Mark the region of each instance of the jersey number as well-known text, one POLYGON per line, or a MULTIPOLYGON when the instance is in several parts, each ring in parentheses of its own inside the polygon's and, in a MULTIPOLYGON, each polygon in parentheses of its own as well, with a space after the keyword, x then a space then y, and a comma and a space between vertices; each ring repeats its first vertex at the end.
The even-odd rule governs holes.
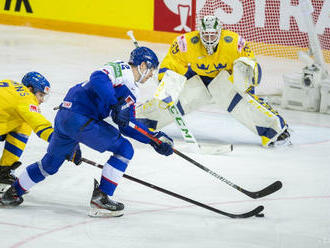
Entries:
POLYGON ((179 52, 179 46, 177 42, 174 42, 171 48, 172 55, 173 54, 175 54, 179 52))
POLYGON ((8 87, 10 85, 6 82, 0 82, 0 87, 8 87))

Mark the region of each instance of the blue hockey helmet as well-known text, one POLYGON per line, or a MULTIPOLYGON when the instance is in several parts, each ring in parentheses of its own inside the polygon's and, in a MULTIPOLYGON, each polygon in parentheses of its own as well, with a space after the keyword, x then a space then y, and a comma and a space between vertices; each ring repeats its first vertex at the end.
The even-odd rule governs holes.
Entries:
POLYGON ((148 70, 149 69, 153 68, 155 69, 158 67, 159 63, 157 56, 152 50, 146 47, 138 47, 133 50, 130 55, 129 63, 135 66, 137 66, 141 64, 142 62, 146 62, 148 70))
POLYGON ((22 80, 23 85, 24 85, 27 87, 32 87, 33 89, 33 93, 40 92, 47 94, 49 93, 50 88, 50 84, 46 78, 39 73, 37 72, 27 72, 29 73, 25 74, 22 80))

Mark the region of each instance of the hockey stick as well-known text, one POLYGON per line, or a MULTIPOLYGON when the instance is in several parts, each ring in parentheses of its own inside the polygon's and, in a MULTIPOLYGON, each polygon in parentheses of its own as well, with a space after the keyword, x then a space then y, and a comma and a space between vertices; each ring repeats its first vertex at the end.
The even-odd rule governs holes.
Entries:
MULTIPOLYGON (((210 206, 178 194, 157 186, 153 184, 147 182, 125 174, 122 176, 127 179, 143 185, 145 186, 161 192, 182 200, 193 204, 198 206, 209 210, 222 215, 232 218, 246 218, 254 216, 261 217, 264 215, 260 212, 265 208, 261 205, 250 211, 242 214, 234 214, 222 211, 218 209, 214 208, 210 206)), ((80 159, 86 163, 99 168, 103 169, 103 165, 97 163, 92 161, 85 158, 80 159)))
MULTIPOLYGON (((206 167, 191 158, 184 154, 174 148, 173 149, 174 153, 191 163, 210 174, 220 180, 224 182, 228 185, 232 187, 246 195, 254 199, 261 198, 277 191, 282 188, 282 184, 281 181, 277 181, 273 183, 265 188, 259 191, 253 192, 246 190, 235 184, 218 174, 206 167)), ((136 130, 142 134, 146 136, 155 142, 159 144, 163 142, 153 136, 143 129, 131 122, 129 122, 130 127, 134 128, 136 130)))
POLYGON ((169 112, 172 117, 173 118, 183 137, 185 142, 194 145, 195 148, 202 154, 214 154, 216 155, 228 153, 232 151, 233 151, 233 145, 231 144, 227 144, 215 145, 211 144, 207 147, 206 144, 201 145, 196 139, 191 131, 188 127, 185 120, 184 120, 183 116, 178 108, 175 104, 172 105, 167 108, 169 112))
MULTIPOLYGON (((233 149, 233 145, 231 144, 223 144, 219 146, 219 145, 215 147, 214 145, 208 147, 204 146, 201 146, 197 141, 191 130, 187 125, 185 120, 183 116, 176 105, 177 104, 173 104, 169 106, 168 105, 167 109, 173 119, 183 138, 185 142, 192 145, 195 151, 197 151, 200 153, 219 154, 223 154, 231 152, 233 149)), ((127 34, 131 39, 135 46, 135 47, 139 47, 139 45, 137 41, 134 36, 133 31, 129 30, 127 34)))
POLYGON ((176 104, 174 104, 170 106, 169 105, 168 110, 175 122, 180 131, 182 136, 183 136, 185 142, 188 143, 192 144, 198 149, 200 149, 201 148, 193 134, 190 130, 186 124, 186 123, 176 104))

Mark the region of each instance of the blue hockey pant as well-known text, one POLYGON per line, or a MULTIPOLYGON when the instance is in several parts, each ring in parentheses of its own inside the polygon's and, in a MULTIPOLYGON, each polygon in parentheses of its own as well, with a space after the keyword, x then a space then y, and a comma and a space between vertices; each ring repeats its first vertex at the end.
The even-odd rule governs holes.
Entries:
POLYGON ((113 195, 119 181, 127 168, 128 162, 132 159, 134 152, 133 148, 130 142, 120 134, 119 130, 113 126, 103 121, 99 121, 93 120, 83 115, 65 110, 60 110, 56 116, 53 136, 50 142, 46 153, 41 161, 29 165, 19 178, 16 184, 20 195, 37 183, 45 179, 46 176, 55 174, 66 159, 72 155, 79 142, 91 148, 100 152, 111 151, 113 154, 104 166, 100 184, 100 189, 109 195, 113 195))

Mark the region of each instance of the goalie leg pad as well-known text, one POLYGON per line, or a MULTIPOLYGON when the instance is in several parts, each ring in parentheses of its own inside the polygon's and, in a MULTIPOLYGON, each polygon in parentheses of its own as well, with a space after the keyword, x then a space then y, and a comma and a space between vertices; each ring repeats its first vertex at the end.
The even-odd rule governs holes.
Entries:
POLYGON ((154 94, 154 98, 158 99, 164 102, 165 103, 170 104, 174 102, 177 102, 178 98, 184 87, 186 81, 186 77, 171 70, 167 70, 163 78, 159 84, 154 94))
MULTIPOLYGON (((212 98, 210 94, 202 81, 199 76, 195 76, 188 80, 187 80, 181 93, 178 99, 177 106, 182 115, 187 114, 203 106, 212 102, 212 98)), ((141 105, 136 108, 136 115, 137 119, 153 129, 158 130, 171 123, 174 121, 167 109, 169 105, 160 99, 155 97, 141 105)))
POLYGON ((228 72, 223 71, 211 82, 208 88, 213 98, 217 105, 226 110, 237 120, 248 128, 253 132, 261 137, 263 146, 267 146, 272 142, 276 140, 279 135, 287 129, 286 123, 276 110, 275 110, 261 99, 254 95, 249 93, 238 93, 233 86, 232 82, 228 80, 229 74, 228 72))
POLYGON ((164 107, 164 103, 160 100, 155 98, 152 98, 152 99, 136 107, 136 119, 144 124, 149 128, 156 130, 160 129, 165 126, 169 124, 173 121, 170 114, 166 108, 167 108, 167 103, 164 107))
POLYGON ((186 81, 184 88, 179 97, 179 100, 183 109, 185 113, 189 113, 195 110, 196 110, 202 106, 213 103, 212 102, 212 97, 208 90, 201 79, 198 75, 197 75, 186 81))

